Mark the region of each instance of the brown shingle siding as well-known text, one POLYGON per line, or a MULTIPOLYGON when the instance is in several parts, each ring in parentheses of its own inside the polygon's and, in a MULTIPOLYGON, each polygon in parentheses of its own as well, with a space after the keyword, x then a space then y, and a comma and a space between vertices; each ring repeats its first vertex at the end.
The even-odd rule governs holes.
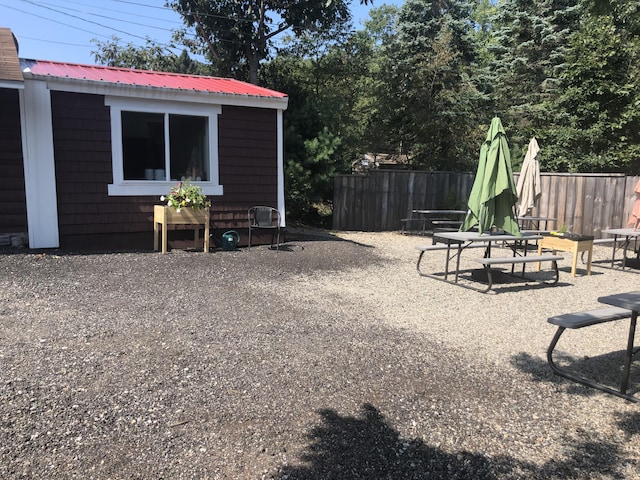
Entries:
MULTIPOLYGON (((159 197, 108 197, 107 186, 112 180, 110 117, 102 96, 53 91, 52 96, 57 192, 61 246, 79 244, 85 236, 88 241, 96 241, 99 237, 108 238, 111 233, 144 240, 150 242, 137 248, 152 248, 153 216, 153 204, 159 204, 159 197)), ((212 197, 212 225, 215 229, 246 228, 248 207, 259 204, 277 205, 277 116, 274 110, 224 106, 219 119, 219 174, 225 193, 223 197, 212 197)), ((177 231, 190 227, 178 226, 177 231)))
POLYGON ((152 223, 146 214, 134 206, 138 203, 143 202, 150 204, 154 201, 150 198, 130 197, 109 197, 107 187, 112 181, 112 175, 109 108, 105 106, 103 96, 53 91, 52 96, 52 109, 58 202, 59 226, 61 245, 75 243, 71 236, 122 232, 125 224, 128 231, 152 231, 152 223), (123 212, 132 212, 123 219, 123 212))
POLYGON ((225 189, 224 199, 226 203, 224 208, 238 211, 239 218, 246 217, 246 209, 251 206, 261 204, 277 206, 277 113, 273 110, 225 106, 219 121, 220 180, 225 189))
POLYGON ((11 89, 0 89, 0 135, 0 201, 4 207, 0 211, 0 233, 27 233, 26 199, 21 136, 19 100, 18 91, 11 89))

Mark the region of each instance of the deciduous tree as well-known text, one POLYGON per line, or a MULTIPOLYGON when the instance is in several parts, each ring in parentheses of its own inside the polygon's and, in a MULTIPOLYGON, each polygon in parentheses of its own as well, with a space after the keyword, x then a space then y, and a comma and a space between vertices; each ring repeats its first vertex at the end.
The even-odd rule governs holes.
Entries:
MULTIPOLYGON (((282 33, 289 32, 295 36, 310 32, 335 30, 339 32, 348 24, 351 18, 349 7, 351 0, 309 0, 303 1, 281 0, 177 0, 168 3, 183 17, 186 26, 194 28, 197 40, 190 43, 197 53, 205 54, 221 75, 247 80, 254 84, 258 84, 258 74, 260 63, 269 57, 274 40, 282 33)), ((366 4, 371 0, 359 0, 366 4)))
POLYGON ((130 43, 123 46, 118 37, 113 36, 110 41, 102 42, 95 40, 97 50, 92 52, 97 63, 113 67, 132 68, 190 74, 206 74, 210 73, 208 66, 191 59, 186 50, 179 55, 175 55, 172 51, 158 44, 147 38, 145 47, 137 47, 130 43))

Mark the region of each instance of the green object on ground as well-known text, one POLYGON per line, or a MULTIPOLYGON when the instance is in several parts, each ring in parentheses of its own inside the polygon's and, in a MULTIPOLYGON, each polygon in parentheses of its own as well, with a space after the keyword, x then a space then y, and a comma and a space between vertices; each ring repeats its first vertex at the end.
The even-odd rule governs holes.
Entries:
POLYGON ((224 233, 221 238, 221 246, 223 250, 228 251, 236 250, 237 246, 240 241, 240 237, 239 233, 234 230, 232 230, 224 233))

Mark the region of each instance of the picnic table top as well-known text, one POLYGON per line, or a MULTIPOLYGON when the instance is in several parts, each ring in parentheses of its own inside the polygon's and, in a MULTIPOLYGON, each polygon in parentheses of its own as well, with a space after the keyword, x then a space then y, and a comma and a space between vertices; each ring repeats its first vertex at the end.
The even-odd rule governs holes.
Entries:
POLYGON ((484 233, 480 234, 475 231, 467 231, 463 232, 457 231, 455 232, 438 232, 435 236, 446 239, 467 242, 494 242, 511 241, 534 240, 542 238, 542 236, 538 234, 525 232, 519 236, 506 233, 484 233))
POLYGON ((462 215, 467 213, 467 211, 465 210, 449 210, 427 209, 414 209, 413 212, 415 213, 428 215, 431 214, 441 214, 445 215, 454 214, 462 215))

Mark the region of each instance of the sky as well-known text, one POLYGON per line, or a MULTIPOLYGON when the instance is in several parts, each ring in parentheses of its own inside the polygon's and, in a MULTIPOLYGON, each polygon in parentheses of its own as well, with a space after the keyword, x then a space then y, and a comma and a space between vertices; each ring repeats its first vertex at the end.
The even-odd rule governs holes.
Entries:
MULTIPOLYGON (((0 27, 10 28, 18 40, 20 58, 47 60, 87 64, 96 64, 94 56, 91 52, 97 50, 92 38, 106 43, 115 35, 125 44, 131 43, 137 46, 144 46, 148 37, 161 44, 169 44, 171 37, 171 30, 182 26, 181 17, 170 9, 164 6, 166 0, 0 0, 0 27)), ((368 18, 370 9, 386 4, 402 5, 403 0, 374 0, 374 5, 360 5, 358 0, 353 0, 352 7, 356 27, 361 28, 361 22, 368 18)), ((175 49, 173 53, 180 54, 183 49, 175 49)))

